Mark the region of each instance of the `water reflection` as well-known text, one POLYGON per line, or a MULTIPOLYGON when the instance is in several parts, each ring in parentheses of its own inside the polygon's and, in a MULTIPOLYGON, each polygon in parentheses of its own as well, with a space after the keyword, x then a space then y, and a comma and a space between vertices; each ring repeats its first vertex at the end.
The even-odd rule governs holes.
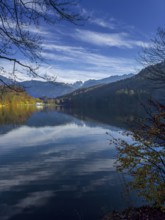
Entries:
POLYGON ((83 219, 88 220, 97 219, 107 211, 117 209, 121 209, 130 205, 126 198, 123 197, 124 187, 124 179, 116 171, 114 167, 114 163, 116 155, 115 147, 109 144, 109 138, 106 133, 108 131, 115 137, 129 139, 129 137, 124 137, 118 128, 97 123, 80 120, 68 115, 53 111, 49 112, 38 112, 34 114, 22 125, 0 135, 0 216, 2 220, 37 219, 57 219, 61 220, 66 219, 83 219))
POLYGON ((0 110, 0 125, 13 124, 23 124, 26 120, 28 118, 37 110, 35 105, 17 105, 15 106, 9 106, 1 107, 0 110))

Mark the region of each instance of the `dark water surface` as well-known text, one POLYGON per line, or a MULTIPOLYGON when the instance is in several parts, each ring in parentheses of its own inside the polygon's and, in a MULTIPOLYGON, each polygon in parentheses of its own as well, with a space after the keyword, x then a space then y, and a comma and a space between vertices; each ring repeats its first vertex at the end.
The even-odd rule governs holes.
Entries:
POLYGON ((124 137, 121 132, 122 128, 87 120, 81 120, 66 114, 54 111, 42 111, 33 113, 30 117, 19 124, 11 121, 5 124, 4 121, 0 126, 0 219, 3 220, 63 220, 95 220, 99 219, 106 213, 113 210, 120 210, 129 206, 137 206, 140 202, 135 195, 128 193, 125 188, 125 184, 126 180, 124 176, 116 172, 114 165, 116 154, 115 146, 108 144, 111 137, 106 134, 108 131, 112 136, 127 139, 130 137, 124 137))

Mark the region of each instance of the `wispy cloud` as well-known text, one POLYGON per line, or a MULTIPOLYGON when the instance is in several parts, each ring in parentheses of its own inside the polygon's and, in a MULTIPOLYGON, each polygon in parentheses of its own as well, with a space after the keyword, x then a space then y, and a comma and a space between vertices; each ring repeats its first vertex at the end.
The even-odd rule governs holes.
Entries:
POLYGON ((121 63, 126 63, 131 60, 126 58, 120 57, 114 57, 110 56, 102 55, 99 53, 92 52, 89 50, 82 47, 71 46, 65 45, 54 45, 56 44, 49 45, 51 44, 43 46, 47 49, 49 49, 49 52, 43 54, 45 57, 48 56, 48 58, 57 59, 58 56, 62 58, 61 59, 67 60, 67 59, 71 61, 76 62, 92 64, 96 66, 110 66, 110 62, 116 65, 120 62, 121 63))
POLYGON ((89 50, 85 48, 77 46, 71 46, 63 44, 63 45, 52 43, 53 44, 44 45, 44 49, 49 49, 48 51, 43 53, 43 56, 50 61, 50 58, 54 62, 58 63, 55 69, 51 68, 51 73, 54 72, 59 76, 56 80, 61 79, 66 75, 68 80, 70 79, 85 80, 90 78, 94 78, 98 79, 99 78, 106 77, 117 74, 120 75, 132 72, 135 73, 136 69, 138 65, 135 60, 127 58, 110 56, 111 55, 105 55, 95 52, 89 50), (74 68, 71 67, 71 64, 73 64, 74 68), (71 68, 67 68, 69 64, 71 68))
POLYGON ((112 29, 115 29, 115 24, 111 22, 113 21, 110 20, 108 21, 104 19, 100 18, 90 18, 89 21, 91 24, 94 24, 104 28, 110 29, 114 30, 112 29))
MULTIPOLYGON (((38 74, 42 76, 47 75, 51 77, 57 77, 56 79, 57 81, 68 82, 72 83, 78 80, 86 81, 90 78, 97 79, 104 78, 115 74, 119 75, 131 73, 136 73, 138 68, 138 64, 136 62, 133 58, 124 58, 121 56, 111 56, 113 55, 103 53, 99 50, 91 49, 90 47, 76 46, 72 44, 67 44, 62 41, 58 40, 54 41, 45 41, 48 43, 43 43, 42 48, 43 46, 43 51, 41 54, 47 63, 42 64, 38 70, 38 74)), ((30 80, 29 76, 27 76, 26 72, 21 70, 17 72, 17 79, 24 80, 30 80)), ((10 77, 13 68, 13 64, 9 62, 10 66, 4 62, 2 66, 5 66, 7 72, 3 75, 10 77)))
POLYGON ((129 49, 139 46, 137 47, 142 46, 144 45, 149 46, 148 42, 144 42, 139 40, 134 40, 130 38, 129 34, 125 32, 113 33, 106 33, 91 31, 87 30, 83 30, 77 29, 75 34, 74 36, 75 38, 88 43, 100 46, 116 47, 121 48, 129 48, 129 49))
POLYGON ((84 8, 82 8, 81 11, 82 11, 82 15, 85 15, 83 16, 88 17, 88 22, 93 25, 93 24, 100 27, 110 29, 115 29, 116 26, 114 22, 115 21, 114 18, 109 18, 109 16, 107 17, 106 15, 106 18, 104 14, 104 16, 100 16, 100 13, 98 13, 95 11, 90 11, 84 8))
MULTIPOLYGON (((29 32, 33 34, 37 34, 41 36, 41 35, 43 36, 49 34, 50 32, 46 30, 43 26, 39 26, 29 25, 28 23, 24 22, 23 21, 20 25, 21 30, 24 31, 29 32)), ((8 18, 7 19, 6 17, 5 22, 2 23, 1 19, 0 22, 0 26, 1 28, 4 24, 5 26, 5 28, 15 30, 18 26, 17 22, 8 18)))
MULTIPOLYGON (((50 77, 57 77, 57 81, 69 82, 73 82, 77 80, 81 80, 84 81, 90 78, 99 79, 107 77, 111 75, 120 75, 130 73, 136 73, 140 69, 139 65, 133 57, 130 58, 129 51, 133 54, 134 49, 138 49, 142 46, 150 46, 148 42, 144 42, 136 38, 133 34, 128 31, 129 27, 125 25, 122 26, 119 21, 106 15, 100 15, 96 16, 96 12, 88 12, 84 9, 83 13, 89 15, 89 19, 87 25, 91 30, 83 26, 82 29, 73 27, 71 30, 69 26, 57 26, 53 29, 42 25, 40 29, 36 29, 32 26, 23 25, 24 29, 28 28, 28 30, 32 35, 38 34, 43 37, 43 44, 41 45, 43 49, 41 54, 46 63, 42 63, 37 73, 42 76, 46 75, 50 75, 50 77), (92 27, 96 28, 97 25, 99 31, 95 31, 92 27), (115 54, 113 52, 115 47, 115 54)), ((31 80, 27 75, 25 70, 19 70, 17 65, 17 75, 20 80, 31 80)), ((8 74, 4 73, 5 76, 10 76, 13 68, 11 62, 9 65, 4 62, 2 64, 5 68, 8 74)), ((15 24, 11 21, 10 25, 14 28, 15 24)), ((26 58, 21 57, 24 62, 26 62, 26 58)))

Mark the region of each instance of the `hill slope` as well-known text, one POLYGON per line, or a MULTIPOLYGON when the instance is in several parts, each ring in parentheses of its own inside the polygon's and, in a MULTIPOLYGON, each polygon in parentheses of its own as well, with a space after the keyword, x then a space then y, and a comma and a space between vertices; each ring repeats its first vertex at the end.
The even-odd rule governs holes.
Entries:
POLYGON ((110 83, 119 81, 125 79, 129 78, 135 75, 133 74, 125 74, 120 76, 118 75, 112 76, 98 80, 94 80, 93 78, 93 80, 89 80, 85 81, 81 87, 84 88, 86 88, 94 86, 108 84, 110 83))
POLYGON ((71 92, 75 90, 71 85, 62 83, 54 82, 55 83, 49 82, 45 82, 33 80, 31 81, 27 81, 19 83, 24 87, 28 94, 34 97, 42 97, 55 98, 55 97, 63 95, 71 92))
POLYGON ((132 76, 134 74, 127 74, 129 75, 117 76, 112 76, 104 79, 98 80, 90 80, 86 81, 83 83, 80 81, 76 82, 72 84, 69 84, 57 82, 51 83, 52 82, 48 82, 34 81, 36 80, 21 82, 21 84, 25 89, 28 93, 30 95, 34 97, 42 97, 55 98, 59 96, 63 96, 64 95, 72 92, 80 88, 87 88, 94 85, 107 84, 108 82, 112 82, 127 78, 132 76))
POLYGON ((128 103, 132 104, 139 99, 145 99, 152 98, 162 102, 164 102, 164 99, 163 94, 165 94, 165 89, 164 87, 160 87, 160 85, 154 81, 150 79, 149 80, 150 71, 150 67, 148 67, 139 72, 140 73, 130 78, 126 79, 116 82, 104 85, 81 89, 74 92, 70 94, 60 98, 61 103, 68 106, 68 105, 72 107, 82 107, 86 106, 87 108, 91 107, 95 107, 99 108, 107 106, 112 107, 113 105, 118 106, 123 104, 128 103))
MULTIPOLYGON (((63 83, 57 82, 53 82, 55 83, 44 81, 46 82, 34 80, 21 82, 18 83, 19 85, 24 87, 27 93, 32 96, 38 98, 42 97, 55 98, 59 96, 63 96, 64 95, 72 92, 78 89, 83 88, 87 88, 91 86, 101 85, 106 84, 112 82, 119 81, 119 80, 131 77, 133 74, 127 74, 120 76, 112 76, 99 80, 89 80, 84 82, 78 81, 72 84, 63 83)), ((13 81, 9 79, 2 76, 0 76, 0 86, 3 82, 9 84, 13 84, 13 81)))

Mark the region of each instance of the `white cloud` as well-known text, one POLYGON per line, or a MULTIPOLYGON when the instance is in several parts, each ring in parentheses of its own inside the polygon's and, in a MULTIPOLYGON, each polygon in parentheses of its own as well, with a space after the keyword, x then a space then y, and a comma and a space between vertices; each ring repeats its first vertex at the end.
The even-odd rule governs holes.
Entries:
POLYGON ((111 30, 115 29, 115 25, 111 22, 113 21, 108 20, 110 21, 107 21, 101 18, 91 18, 89 19, 90 23, 95 24, 101 27, 109 29, 113 29, 111 30))
POLYGON ((87 30, 83 30, 77 29, 76 32, 73 37, 82 41, 92 44, 105 47, 105 46, 112 47, 124 48, 128 48, 130 49, 135 47, 136 46, 148 45, 148 43, 146 42, 141 41, 137 40, 132 40, 128 34, 128 33, 123 32, 115 33, 106 33, 91 31, 87 30))
POLYGON ((98 67, 99 66, 109 67, 112 65, 117 65, 129 63, 129 64, 134 61, 133 60, 126 58, 121 57, 117 57, 102 55, 98 53, 92 52, 82 47, 77 47, 73 46, 49 44, 50 45, 42 45, 46 48, 44 49, 49 49, 49 52, 43 52, 42 55, 46 58, 54 60, 59 60, 63 61, 64 59, 65 61, 68 60, 77 63, 81 64, 82 63, 91 64, 98 67))
MULTIPOLYGON (((41 54, 46 62, 41 64, 40 68, 36 71, 41 77, 46 75, 52 77, 57 77, 56 81, 59 81, 71 83, 80 80, 84 81, 90 78, 97 79, 108 77, 111 75, 119 75, 131 73, 137 73, 138 65, 134 59, 125 58, 121 57, 116 57, 108 55, 101 54, 100 51, 91 50, 79 46, 75 46, 54 42, 52 42, 47 44, 43 44, 44 51, 41 54)), ((17 80, 21 81, 28 80, 32 79, 32 77, 27 74, 25 69, 19 69, 16 65, 18 72, 16 70, 17 80)), ((0 74, 7 77, 11 77, 13 67, 13 63, 4 61, 0 64, 5 68, 6 72, 0 74)), ((33 78, 40 81, 42 78, 33 78)), ((26 62, 25 60, 21 60, 22 62, 26 62)))
POLYGON ((110 19, 108 14, 108 16, 102 15, 104 16, 100 16, 100 13, 99 13, 95 11, 91 11, 90 9, 90 11, 84 8, 81 9, 82 13, 82 14, 84 17, 88 17, 88 20, 87 20, 90 24, 94 25, 93 24, 103 28, 111 29, 111 30, 116 28, 115 19, 111 17, 110 19))
POLYGON ((73 52, 71 53, 75 52, 84 51, 84 48, 79 46, 70 46, 63 44, 64 45, 60 44, 58 43, 60 42, 51 42, 53 43, 44 44, 46 43, 42 44, 42 46, 43 48, 49 50, 64 52, 73 52))
MULTIPOLYGON (((49 33, 51 32, 46 31, 44 27, 43 26, 39 26, 38 24, 38 26, 30 25, 29 24, 24 22, 25 23, 21 22, 20 25, 20 27, 22 31, 26 31, 34 34, 39 34, 41 37, 41 35, 45 36, 44 35, 46 36, 49 33)), ((14 30, 18 28, 18 25, 16 21, 9 19, 11 18, 6 18, 5 22, 3 24, 1 20, 0 21, 0 26, 5 25, 5 28, 9 29, 7 28, 9 28, 14 30)))
POLYGON ((93 51, 93 52, 88 49, 78 46, 71 46, 63 44, 58 44, 58 46, 56 42, 49 44, 44 44, 43 46, 47 51, 42 53, 43 57, 57 63, 57 65, 52 65, 49 69, 45 66, 42 67, 40 73, 47 71, 52 75, 57 75, 57 81, 74 82, 72 81, 80 80, 84 81, 90 78, 98 79, 112 75, 118 74, 119 75, 131 73, 135 73, 137 71, 138 65, 134 59, 125 58, 121 57, 116 57, 105 55, 100 54, 99 52, 93 51))
POLYGON ((119 75, 131 73, 135 73, 135 71, 137 71, 134 66, 133 67, 131 61, 126 63, 120 63, 119 61, 117 65, 117 58, 116 61, 109 59, 109 66, 99 66, 99 64, 94 66, 87 66, 81 70, 82 69, 77 69, 68 68, 70 69, 63 68, 60 66, 48 66, 50 67, 42 66, 40 69, 40 73, 41 75, 45 73, 50 76, 54 77, 58 77, 55 79, 59 82, 72 83, 79 80, 84 81, 89 79, 99 79, 108 77, 112 75, 119 75))
MULTIPOLYGON (((117 56, 110 55, 110 51, 111 47, 114 47, 126 49, 132 49, 135 47, 145 46, 149 46, 149 44, 139 40, 132 40, 128 33, 124 32, 116 33, 106 33, 98 32, 87 30, 83 30, 77 29, 72 32, 66 32, 65 30, 62 35, 62 29, 58 28, 54 33, 44 27, 38 30, 30 26, 29 29, 30 32, 38 33, 44 35, 44 40, 42 45, 43 49, 41 54, 46 61, 46 62, 41 64, 40 68, 38 70, 38 74, 42 76, 46 75, 50 75, 52 77, 57 77, 57 81, 70 82, 74 82, 78 80, 84 81, 91 78, 95 79, 99 79, 113 75, 119 75, 131 73, 136 73, 139 68, 134 58, 127 58, 118 54, 117 56), (109 48, 109 52, 107 54, 101 49, 109 48), (82 42, 89 43, 85 46, 79 46, 82 42), (66 38, 70 38, 68 42, 66 38), (74 37, 74 43, 72 41, 74 37), (77 40, 75 45, 75 39, 77 40)), ((106 20, 103 18, 97 17, 97 18, 93 16, 89 21, 98 25, 110 29, 116 28, 115 23, 116 21, 110 20, 112 19, 106 20), (109 28, 109 23, 112 24, 109 28)), ((17 75, 21 82, 23 80, 28 80, 33 79, 26 74, 26 69, 19 71, 17 71, 17 75)), ((12 65, 5 64, 4 66, 8 73, 12 73, 12 65)), ((5 76, 11 75, 5 73, 5 76)))

